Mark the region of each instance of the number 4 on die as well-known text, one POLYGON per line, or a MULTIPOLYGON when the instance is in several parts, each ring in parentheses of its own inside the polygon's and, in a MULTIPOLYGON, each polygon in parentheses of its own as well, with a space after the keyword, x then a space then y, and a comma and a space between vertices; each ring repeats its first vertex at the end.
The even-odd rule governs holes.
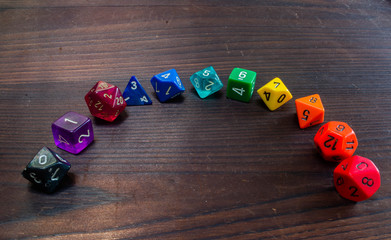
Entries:
POLYGON ((140 83, 135 76, 132 76, 129 81, 123 93, 124 100, 125 100, 128 106, 147 105, 151 105, 152 103, 151 99, 150 98, 140 83))

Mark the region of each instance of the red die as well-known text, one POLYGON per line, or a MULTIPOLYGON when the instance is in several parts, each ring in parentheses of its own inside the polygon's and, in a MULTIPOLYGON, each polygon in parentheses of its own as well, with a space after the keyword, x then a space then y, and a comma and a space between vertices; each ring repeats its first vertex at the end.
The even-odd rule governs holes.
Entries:
POLYGON ((358 146, 358 142, 355 134, 353 130, 349 126, 349 125, 343 122, 330 121, 321 127, 318 131, 314 138, 314 142, 320 153, 325 160, 338 162, 352 156, 358 146))
POLYGON ((357 155, 344 160, 340 163, 334 171, 334 184, 338 192, 341 196, 345 198, 356 202, 365 200, 371 197, 379 188, 381 184, 380 174, 378 169, 372 161, 366 158, 357 155))
POLYGON ((98 81, 95 85, 85 96, 85 100, 87 104, 92 115, 110 122, 114 121, 118 116, 126 107, 126 103, 123 98, 122 94, 118 87, 114 85, 109 84, 103 81, 98 81))

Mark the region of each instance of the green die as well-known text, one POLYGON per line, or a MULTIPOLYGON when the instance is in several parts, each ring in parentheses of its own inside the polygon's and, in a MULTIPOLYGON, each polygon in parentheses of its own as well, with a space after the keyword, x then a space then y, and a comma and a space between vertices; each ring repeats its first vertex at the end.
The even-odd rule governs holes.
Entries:
POLYGON ((255 84, 256 78, 256 72, 244 69, 238 68, 234 68, 231 73, 228 80, 227 89, 227 97, 232 99, 241 101, 245 102, 249 102, 252 96, 255 84))

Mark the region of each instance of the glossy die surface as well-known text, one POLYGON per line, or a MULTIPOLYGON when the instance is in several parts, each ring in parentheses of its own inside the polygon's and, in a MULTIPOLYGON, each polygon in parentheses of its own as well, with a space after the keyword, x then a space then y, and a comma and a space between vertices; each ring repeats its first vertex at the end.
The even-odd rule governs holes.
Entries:
POLYGON ((150 98, 140 83, 135 76, 132 76, 129 81, 123 93, 123 97, 125 101, 128 106, 147 105, 151 105, 152 103, 151 99, 150 98))
POLYGON ((56 146, 73 154, 77 154, 87 147, 94 139, 94 135, 92 125, 92 121, 87 117, 77 113, 73 112, 68 112, 54 122, 52 124, 52 130, 53 136, 56 146))
POLYGON ((211 66, 204 69, 193 74, 190 78, 190 80, 197 92, 200 97, 201 98, 205 98, 211 95, 220 90, 223 86, 223 85, 220 79, 212 66, 211 66))
POLYGON ((156 95, 160 102, 165 102, 178 96, 185 91, 185 89, 175 69, 172 69, 165 72, 153 76, 150 82, 155 91, 156 95))
POLYGON ((317 148, 321 155, 325 160, 338 162, 343 160, 352 156, 357 148, 358 144, 357 138, 354 132, 350 126, 344 122, 330 121, 321 127, 318 131, 314 138, 314 142, 317 148))
POLYGON ((305 128, 319 124, 323 122, 324 122, 324 115, 325 111, 320 97, 318 94, 314 94, 309 96, 297 99, 295 101, 297 115, 300 128, 305 128))
POLYGON ((114 121, 125 108, 126 107, 126 103, 123 98, 122 94, 118 87, 114 85, 109 84, 103 81, 98 81, 94 86, 85 96, 85 100, 90 111, 93 116, 103 119, 110 122, 114 121))
POLYGON ((378 169, 374 163, 370 160, 366 158, 359 156, 353 156, 343 161, 335 168, 334 173, 334 184, 336 189, 341 196, 345 198, 356 202, 365 200, 371 197, 379 188, 381 184, 381 180, 380 173, 378 169))
POLYGON ((23 171, 22 175, 38 188, 46 192, 51 192, 55 191, 69 170, 71 166, 71 164, 56 153, 47 147, 43 147, 29 163, 23 171))
POLYGON ((291 93, 285 85, 280 78, 275 78, 269 82, 259 89, 258 88, 257 92, 263 101, 269 109, 269 110, 273 111, 280 107, 293 98, 292 97, 291 93))
POLYGON ((228 80, 227 87, 227 97, 236 100, 244 102, 249 102, 252 96, 255 85, 256 77, 256 72, 240 68, 234 68, 231 73, 228 80))

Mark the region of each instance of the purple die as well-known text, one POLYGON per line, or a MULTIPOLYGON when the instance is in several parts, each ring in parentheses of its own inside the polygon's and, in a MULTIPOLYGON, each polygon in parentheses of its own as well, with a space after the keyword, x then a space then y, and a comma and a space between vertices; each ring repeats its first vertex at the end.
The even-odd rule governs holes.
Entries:
POLYGON ((80 152, 85 148, 93 141, 94 137, 91 119, 87 117, 74 112, 68 112, 53 123, 52 124, 52 130, 55 143, 58 147, 74 154, 78 154, 80 152))

